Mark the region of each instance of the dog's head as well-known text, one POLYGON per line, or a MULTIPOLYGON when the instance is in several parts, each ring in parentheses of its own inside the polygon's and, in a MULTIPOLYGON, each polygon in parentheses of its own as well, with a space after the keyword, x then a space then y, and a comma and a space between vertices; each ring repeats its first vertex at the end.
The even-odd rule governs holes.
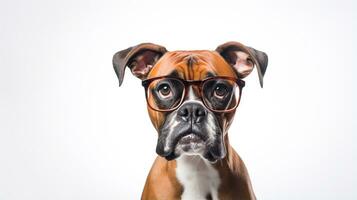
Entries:
POLYGON ((242 79, 250 74, 256 65, 261 86, 263 86, 263 77, 267 67, 268 58, 266 54, 237 42, 229 42, 217 47, 215 51, 202 50, 198 51, 167 51, 165 47, 149 43, 145 43, 117 52, 113 58, 113 65, 119 80, 119 87, 123 81, 125 69, 128 66, 136 77, 141 78, 146 94, 149 114, 152 122, 158 132, 157 153, 169 160, 175 159, 182 154, 197 154, 212 162, 223 158, 226 154, 226 148, 224 142, 224 137, 230 125, 240 100, 244 83, 242 79))

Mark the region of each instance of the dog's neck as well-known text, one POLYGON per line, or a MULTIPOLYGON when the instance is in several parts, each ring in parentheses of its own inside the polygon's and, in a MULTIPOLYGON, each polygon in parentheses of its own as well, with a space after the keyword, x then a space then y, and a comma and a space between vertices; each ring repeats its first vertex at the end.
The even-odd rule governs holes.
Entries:
MULTIPOLYGON (((176 159, 176 177, 183 188, 183 192, 181 196, 182 200, 199 199, 222 199, 222 193, 230 194, 236 191, 250 191, 252 190, 250 182, 246 175, 247 171, 242 161, 229 144, 228 136, 226 134, 225 139, 227 154, 224 158, 214 163, 211 163, 200 156, 196 155, 183 155, 176 159), (228 190, 225 192, 221 191, 228 190)), ((253 193, 246 193, 244 196, 248 199, 255 199, 253 193)))
POLYGON ((178 180, 183 186, 183 193, 181 197, 182 200, 207 199, 211 199, 215 200, 218 199, 218 192, 219 186, 221 182, 218 170, 210 163, 204 159, 197 155, 182 155, 176 160, 177 164, 176 171, 176 176, 178 180))
MULTIPOLYGON (((219 187, 221 184, 220 167, 219 167, 222 162, 227 162, 224 160, 218 161, 217 166, 215 166, 216 164, 210 162, 199 155, 182 155, 176 159, 176 176, 178 180, 181 184, 183 188, 183 192, 181 196, 181 200, 196 200, 206 199, 219 200, 219 187)), ((226 152, 228 152, 230 148, 228 148, 228 136, 226 136, 226 152)), ((227 155, 227 158, 231 157, 227 155)))

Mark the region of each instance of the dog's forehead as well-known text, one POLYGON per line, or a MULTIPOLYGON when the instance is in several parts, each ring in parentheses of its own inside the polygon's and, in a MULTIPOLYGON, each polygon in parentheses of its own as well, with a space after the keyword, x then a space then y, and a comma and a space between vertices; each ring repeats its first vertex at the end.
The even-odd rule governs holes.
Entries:
POLYGON ((211 76, 226 76, 235 77, 236 75, 234 71, 230 65, 215 51, 203 50, 198 50, 194 51, 176 51, 168 52, 159 59, 152 69, 147 78, 152 78, 162 76, 173 76, 188 80, 201 80, 211 76))

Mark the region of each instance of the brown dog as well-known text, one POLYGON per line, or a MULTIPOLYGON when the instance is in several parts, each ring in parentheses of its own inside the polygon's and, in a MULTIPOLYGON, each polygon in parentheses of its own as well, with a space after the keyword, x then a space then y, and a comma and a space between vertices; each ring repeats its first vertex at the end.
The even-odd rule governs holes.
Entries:
POLYGON ((135 76, 143 80, 148 106, 148 111, 152 122, 158 133, 158 140, 156 150, 158 155, 147 178, 142 196, 143 200, 156 200, 187 199, 198 200, 202 199, 245 200, 255 199, 255 197, 247 170, 242 160, 230 145, 227 132, 239 103, 244 85, 243 78, 250 74, 255 64, 257 68, 261 86, 263 85, 263 77, 267 67, 268 58, 266 54, 237 42, 229 42, 219 46, 215 51, 202 50, 198 51, 176 51, 168 52, 164 47, 149 43, 142 44, 117 52, 113 58, 114 69, 119 79, 119 87, 123 82, 125 67, 129 67, 135 76))

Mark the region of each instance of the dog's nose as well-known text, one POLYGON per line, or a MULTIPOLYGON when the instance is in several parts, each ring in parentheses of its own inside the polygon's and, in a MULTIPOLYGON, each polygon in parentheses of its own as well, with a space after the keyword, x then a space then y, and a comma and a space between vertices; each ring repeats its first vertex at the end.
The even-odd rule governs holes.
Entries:
POLYGON ((199 123, 204 119, 207 114, 206 110, 205 109, 202 104, 196 103, 186 103, 181 106, 178 111, 178 116, 180 116, 183 120, 187 122, 192 121, 192 123, 199 123))

